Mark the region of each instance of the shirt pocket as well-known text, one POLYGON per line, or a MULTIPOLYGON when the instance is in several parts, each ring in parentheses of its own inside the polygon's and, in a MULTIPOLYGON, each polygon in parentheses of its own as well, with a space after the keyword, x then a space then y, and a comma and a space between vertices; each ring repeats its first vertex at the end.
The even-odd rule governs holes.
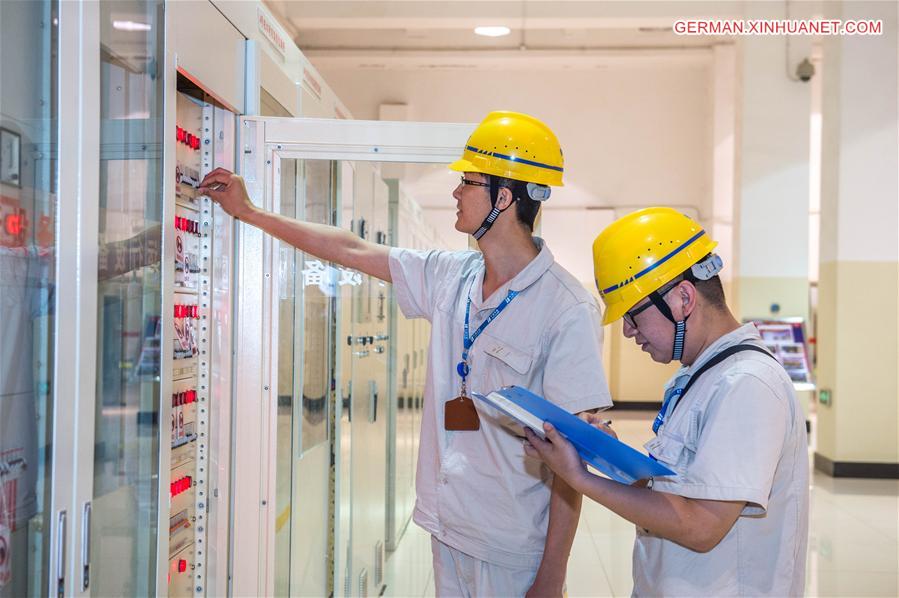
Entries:
POLYGON ((498 360, 522 376, 526 376, 530 372, 533 361, 532 355, 513 346, 506 342, 494 339, 485 339, 484 353, 489 356, 498 360))
POLYGON ((692 462, 695 456, 696 444, 687 437, 675 431, 668 431, 663 428, 658 436, 647 442, 644 446, 652 457, 681 475, 682 475, 692 462))

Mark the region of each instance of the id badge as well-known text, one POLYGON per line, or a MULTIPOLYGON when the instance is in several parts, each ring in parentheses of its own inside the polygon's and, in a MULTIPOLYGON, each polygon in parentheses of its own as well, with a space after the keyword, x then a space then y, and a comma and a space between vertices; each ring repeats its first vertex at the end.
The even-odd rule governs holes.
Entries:
POLYGON ((473 400, 469 397, 463 395, 446 402, 444 418, 445 428, 448 431, 475 431, 479 430, 480 424, 479 417, 475 406, 473 400))

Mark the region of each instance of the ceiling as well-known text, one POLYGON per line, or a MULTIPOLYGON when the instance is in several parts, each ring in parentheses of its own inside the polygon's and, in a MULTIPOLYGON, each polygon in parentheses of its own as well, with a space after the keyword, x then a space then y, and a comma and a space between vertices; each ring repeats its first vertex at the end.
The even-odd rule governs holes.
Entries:
POLYGON ((593 57, 627 56, 649 53, 663 55, 678 51, 708 47, 726 40, 711 36, 678 36, 671 29, 675 20, 685 18, 742 17, 742 2, 601 1, 541 0, 453 0, 444 2, 405 0, 264 0, 285 26, 305 55, 317 65, 350 68, 456 68, 460 65, 490 67, 495 61, 527 63, 530 58, 557 64, 593 57), (496 38, 482 37, 474 33, 475 26, 504 25, 512 30, 510 35, 496 38))

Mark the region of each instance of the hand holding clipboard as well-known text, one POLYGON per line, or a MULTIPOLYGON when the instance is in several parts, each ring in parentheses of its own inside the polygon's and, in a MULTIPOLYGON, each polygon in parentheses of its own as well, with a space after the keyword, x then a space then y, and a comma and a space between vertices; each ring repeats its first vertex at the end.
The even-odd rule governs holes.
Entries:
POLYGON ((653 477, 677 475, 667 467, 598 429, 545 399, 521 387, 509 386, 485 395, 473 393, 475 398, 514 419, 531 430, 541 439, 547 439, 543 423, 547 423, 573 445, 582 459, 613 480, 629 485, 638 480, 653 477))

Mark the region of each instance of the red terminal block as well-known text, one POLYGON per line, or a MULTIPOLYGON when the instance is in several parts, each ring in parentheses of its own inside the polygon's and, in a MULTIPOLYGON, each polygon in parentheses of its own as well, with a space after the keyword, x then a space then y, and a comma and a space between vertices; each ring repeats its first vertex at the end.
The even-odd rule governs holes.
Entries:
POLYGON ((186 139, 186 131, 178 125, 176 128, 176 133, 177 141, 184 143, 186 139))
POLYGON ((186 476, 174 481, 170 483, 170 493, 172 497, 177 496, 191 488, 192 482, 192 476, 186 476))
POLYGON ((174 318, 200 318, 199 305, 179 305, 177 303, 174 307, 174 318))

